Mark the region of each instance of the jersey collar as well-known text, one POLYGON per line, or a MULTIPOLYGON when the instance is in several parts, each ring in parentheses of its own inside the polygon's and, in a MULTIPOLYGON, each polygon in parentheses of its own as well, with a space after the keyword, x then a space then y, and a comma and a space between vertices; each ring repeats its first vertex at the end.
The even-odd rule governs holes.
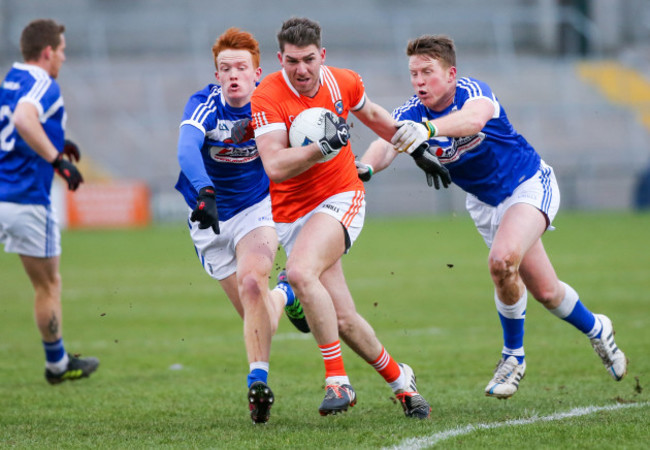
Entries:
MULTIPOLYGON (((284 80, 289 89, 297 96, 295 97, 301 97, 301 96, 291 83, 283 67, 281 71, 284 80)), ((319 71, 319 82, 322 87, 323 83, 324 83, 322 65, 319 71)))

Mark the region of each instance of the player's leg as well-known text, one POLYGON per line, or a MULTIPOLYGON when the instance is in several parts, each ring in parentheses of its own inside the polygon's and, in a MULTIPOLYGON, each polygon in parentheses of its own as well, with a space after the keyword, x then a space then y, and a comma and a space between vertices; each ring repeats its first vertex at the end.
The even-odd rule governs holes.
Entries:
POLYGON ((546 228, 546 218, 538 209, 528 203, 515 203, 507 209, 503 215, 491 246, 488 260, 490 273, 495 287, 495 303, 502 327, 504 342, 501 359, 498 363, 492 379, 485 388, 486 395, 501 398, 508 398, 516 392, 520 381, 525 374, 526 365, 523 341, 525 316, 527 304, 527 291, 519 272, 519 267, 526 252, 539 238, 546 228))
POLYGON ((238 294, 244 313, 244 334, 246 346, 250 361, 268 361, 271 341, 271 336, 275 333, 281 309, 278 308, 274 311, 277 317, 271 318, 271 301, 268 285, 268 281, 277 248, 277 238, 274 229, 269 227, 259 227, 246 234, 236 245, 238 294))
POLYGON ((46 359, 45 378, 51 384, 57 384, 67 380, 74 380, 88 376, 97 369, 99 362, 96 358, 78 358, 66 352, 63 342, 62 330, 61 283, 59 271, 59 256, 61 252, 59 227, 55 215, 50 207, 39 205, 25 205, 0 202, 0 217, 2 224, 6 251, 19 254, 24 268, 34 289, 34 318, 42 338, 46 359))
POLYGON ((357 311, 353 299, 346 282, 340 258, 335 264, 325 271, 321 277, 321 281, 331 295, 336 311, 339 330, 339 334, 346 344, 374 368, 382 376, 392 389, 402 406, 407 417, 424 418, 429 417, 431 409, 428 403, 417 391, 415 374, 407 364, 398 364, 378 340, 372 327, 357 311))
POLYGON ((564 282, 559 280, 544 248, 541 239, 531 247, 525 256, 520 267, 521 277, 535 299, 544 305, 551 313, 569 323, 579 330, 588 337, 595 351, 600 357, 608 372, 616 381, 620 381, 625 375, 627 371, 627 360, 624 354, 617 346, 614 340, 614 333, 611 321, 607 316, 594 314, 583 304, 574 288, 564 282))
POLYGON ((323 273, 337 261, 346 250, 345 234, 340 222, 329 214, 315 213, 306 220, 292 246, 286 264, 288 277, 297 295, 301 300, 310 329, 316 340, 324 360, 326 381, 326 395, 319 409, 321 415, 335 414, 348 408, 356 403, 356 395, 351 387, 344 365, 338 333, 336 311, 329 293, 322 283, 320 278, 323 273))
POLYGON ((277 244, 277 236, 274 228, 265 226, 252 229, 236 243, 238 294, 243 309, 244 327, 244 338, 250 369, 247 380, 249 392, 249 406, 253 423, 264 423, 269 420, 271 407, 274 401, 274 396, 268 384, 268 378, 271 342, 272 335, 275 333, 284 303, 274 304, 274 301, 283 302, 278 292, 272 295, 268 288, 268 280, 276 254, 277 244))
POLYGON ((62 335, 61 278, 59 272, 59 256, 45 258, 20 255, 23 266, 32 284, 35 293, 34 314, 37 327, 41 335, 46 357, 46 363, 45 378, 51 384, 57 384, 67 380, 72 380, 87 377, 97 369, 99 362, 96 358, 79 358, 68 354, 65 350, 62 335))

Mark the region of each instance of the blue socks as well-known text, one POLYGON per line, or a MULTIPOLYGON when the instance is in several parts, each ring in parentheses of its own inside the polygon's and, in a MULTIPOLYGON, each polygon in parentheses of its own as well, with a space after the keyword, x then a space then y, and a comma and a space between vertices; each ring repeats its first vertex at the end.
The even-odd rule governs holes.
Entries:
POLYGON ((581 302, 577 293, 573 288, 564 282, 559 282, 565 286, 565 295, 560 305, 549 312, 571 324, 590 338, 596 338, 600 336, 602 329, 602 325, 595 317, 592 312, 587 309, 581 302))
POLYGON ((276 285, 275 289, 278 289, 284 292, 287 298, 286 303, 285 301, 285 306, 292 306, 295 300, 295 295, 292 288, 291 287, 288 282, 282 281, 276 285))
POLYGON ((269 367, 269 362, 264 362, 258 361, 250 364, 250 372, 247 379, 247 383, 249 388, 254 382, 259 381, 263 382, 267 384, 268 375, 269 367))
POLYGON ((62 337, 58 340, 50 343, 43 341, 43 345, 45 352, 46 361, 49 363, 56 363, 62 360, 65 354, 65 350, 62 337))
POLYGON ((501 302, 495 292, 495 302, 503 331, 504 346, 502 350, 502 356, 505 360, 510 356, 515 356, 520 364, 523 362, 525 355, 523 346, 524 330, 524 326, 527 303, 527 289, 523 294, 515 305, 507 305, 501 302))

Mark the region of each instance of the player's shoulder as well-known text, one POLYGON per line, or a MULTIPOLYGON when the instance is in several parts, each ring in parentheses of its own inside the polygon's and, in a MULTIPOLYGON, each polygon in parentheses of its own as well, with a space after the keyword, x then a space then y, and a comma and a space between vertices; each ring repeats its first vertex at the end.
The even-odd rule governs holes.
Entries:
POLYGON ((485 96, 490 93, 491 93, 491 89, 487 83, 481 80, 471 77, 461 77, 457 79, 456 85, 457 87, 457 92, 471 97, 485 96))
POLYGON ((329 66, 322 65, 322 69, 324 73, 325 80, 327 76, 331 74, 337 81, 341 82, 349 82, 354 83, 361 80, 361 75, 355 71, 351 69, 329 66))
POLYGON ((420 111, 424 106, 421 101, 417 96, 418 95, 413 95, 404 103, 400 106, 394 109, 392 113, 392 116, 397 119, 404 119, 409 117, 412 115, 421 115, 420 111))
POLYGON ((276 104, 279 99, 287 97, 289 89, 284 79, 281 70, 270 74, 263 78, 253 92, 251 99, 251 103, 253 108, 257 105, 264 103, 276 104))
POLYGON ((220 98, 221 92, 220 86, 213 84, 209 84, 197 91, 190 96, 189 100, 195 103, 203 103, 207 101, 212 102, 216 102, 216 100, 220 98))

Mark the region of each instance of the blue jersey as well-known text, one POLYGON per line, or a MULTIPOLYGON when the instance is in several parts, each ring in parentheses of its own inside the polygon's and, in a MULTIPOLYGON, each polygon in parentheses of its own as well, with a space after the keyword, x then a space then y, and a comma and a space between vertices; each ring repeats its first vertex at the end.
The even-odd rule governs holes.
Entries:
POLYGON ((540 157, 531 145, 512 126, 505 111, 487 84, 476 79, 464 77, 457 80, 454 102, 442 112, 435 112, 424 106, 415 95, 403 105, 393 111, 393 116, 398 120, 412 120, 418 122, 436 119, 461 109, 466 102, 481 98, 491 101, 494 105, 495 111, 493 116, 479 133, 471 136, 456 138, 439 136, 428 140, 431 149, 443 164, 448 168, 453 182, 467 192, 473 194, 485 203, 495 206, 511 195, 517 186, 534 175, 540 167, 540 157))
POLYGON ((219 221, 227 220, 243 210, 259 202, 267 196, 269 191, 269 180, 265 172, 253 139, 235 145, 230 138, 233 124, 239 120, 252 118, 250 103, 240 108, 232 107, 226 103, 219 86, 210 84, 190 97, 185 108, 181 127, 193 127, 199 130, 204 136, 200 152, 202 163, 200 171, 208 176, 191 176, 190 170, 196 173, 194 162, 198 161, 198 148, 183 149, 183 143, 179 141, 179 158, 181 169, 176 188, 184 197, 189 207, 194 208, 198 191, 209 183, 215 187, 219 221), (183 160, 195 159, 183 167, 183 160), (192 153, 183 159, 181 152, 192 153))
POLYGON ((49 139, 60 152, 63 148, 66 115, 59 85, 45 70, 35 65, 20 63, 14 63, 0 87, 0 201, 27 204, 49 205, 51 188, 54 171, 52 165, 31 149, 16 131, 13 121, 13 116, 18 102, 30 102, 37 108, 40 121, 49 139))

